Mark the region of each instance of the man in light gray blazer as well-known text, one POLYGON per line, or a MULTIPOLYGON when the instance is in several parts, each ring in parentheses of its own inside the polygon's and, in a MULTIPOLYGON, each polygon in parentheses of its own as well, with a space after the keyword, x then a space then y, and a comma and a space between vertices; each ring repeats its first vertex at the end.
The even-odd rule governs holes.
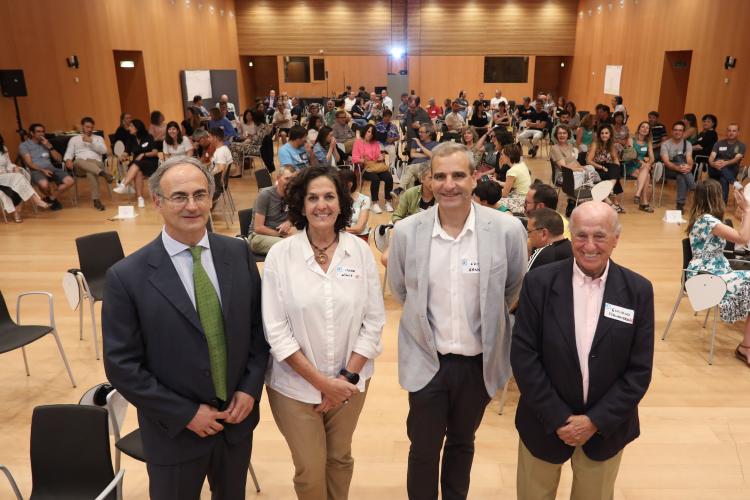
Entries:
POLYGON ((508 308, 517 298, 527 266, 526 233, 520 220, 471 202, 475 185, 473 155, 464 145, 446 141, 432 150, 432 188, 438 202, 437 206, 406 219, 395 226, 391 241, 388 273, 390 288, 403 306, 399 329, 399 382, 409 393, 408 435, 411 442, 407 476, 408 495, 411 500, 437 500, 439 477, 443 500, 465 499, 468 493, 475 434, 489 400, 510 376, 510 329, 508 308), (441 475, 439 460, 443 451, 441 475))

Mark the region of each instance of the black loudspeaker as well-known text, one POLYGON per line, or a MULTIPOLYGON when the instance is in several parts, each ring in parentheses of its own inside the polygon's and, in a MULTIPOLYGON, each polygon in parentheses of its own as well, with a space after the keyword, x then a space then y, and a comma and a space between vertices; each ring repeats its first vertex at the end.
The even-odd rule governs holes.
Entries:
POLYGON ((0 88, 4 97, 20 97, 27 96, 27 92, 23 70, 17 69, 19 70, 0 70, 0 88))

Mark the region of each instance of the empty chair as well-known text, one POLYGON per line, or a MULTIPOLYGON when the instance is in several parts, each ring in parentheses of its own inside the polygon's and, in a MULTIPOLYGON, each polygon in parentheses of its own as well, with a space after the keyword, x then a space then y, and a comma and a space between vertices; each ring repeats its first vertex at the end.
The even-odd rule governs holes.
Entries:
POLYGON ((11 319, 4 297, 0 290, 0 354, 21 348, 27 376, 30 374, 25 346, 41 338, 50 333, 54 336, 56 343, 72 384, 75 388, 76 383, 56 329, 54 313, 54 301, 51 293, 38 291, 19 294, 16 307, 16 322, 11 319), (42 295, 47 297, 49 308, 49 325, 21 325, 21 298, 33 295, 42 295))
POLYGON ((723 298, 727 290, 727 286, 725 282, 721 277, 709 274, 699 274, 688 279, 685 283, 685 289, 692 307, 696 311, 708 310, 709 313, 713 311, 713 323, 708 360, 708 364, 712 364, 715 346, 715 340, 717 329, 717 322, 719 314, 719 305, 723 298))
MULTIPOLYGON (((35 407, 32 415, 30 452, 32 476, 32 487, 31 500, 89 499, 104 500, 116 500, 121 491, 124 469, 115 474, 112 465, 108 429, 108 412, 104 409, 91 406, 67 405, 47 405, 35 407)), ((3 468, 18 500, 23 499, 13 478, 7 469, 3 468)))
MULTIPOLYGON (((124 258, 124 252, 117 231, 92 234, 76 238, 76 243, 79 259, 80 270, 72 270, 76 275, 79 283, 82 302, 84 298, 89 302, 96 359, 100 359, 96 318, 95 311, 95 302, 103 300, 103 296, 106 272, 114 264, 124 258)), ((83 303, 79 307, 79 322, 80 338, 83 339, 83 303)))
MULTIPOLYGON (((238 216, 240 227, 240 234, 237 236, 244 239, 249 242, 250 235, 252 231, 250 227, 252 221, 253 215, 253 208, 245 209, 239 211, 238 216)), ((253 253, 253 257, 255 258, 256 262, 265 262, 265 255, 253 253)))
POLYGON ((215 184, 214 202, 218 202, 220 197, 222 200, 225 221, 227 228, 231 227, 230 222, 233 223, 233 216, 235 209, 234 203, 229 186, 231 166, 233 164, 229 164, 222 172, 214 174, 215 184))
POLYGON ((257 185, 258 191, 266 187, 269 187, 273 185, 273 182, 269 170, 264 168, 265 169, 258 169, 254 171, 254 173, 257 185))

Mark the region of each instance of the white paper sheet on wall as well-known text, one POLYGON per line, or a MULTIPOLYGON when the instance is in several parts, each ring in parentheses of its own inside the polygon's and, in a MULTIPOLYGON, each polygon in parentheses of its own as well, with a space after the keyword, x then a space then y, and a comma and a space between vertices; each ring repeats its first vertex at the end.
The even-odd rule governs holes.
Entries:
POLYGON ((615 95, 620 95, 620 83, 622 71, 622 66, 611 65, 607 65, 605 70, 604 89, 604 94, 615 95))
POLYGON ((192 99, 194 95, 199 95, 204 99, 208 99, 212 98, 212 90, 210 74, 210 70, 199 70, 197 71, 185 71, 186 88, 188 99, 192 99))

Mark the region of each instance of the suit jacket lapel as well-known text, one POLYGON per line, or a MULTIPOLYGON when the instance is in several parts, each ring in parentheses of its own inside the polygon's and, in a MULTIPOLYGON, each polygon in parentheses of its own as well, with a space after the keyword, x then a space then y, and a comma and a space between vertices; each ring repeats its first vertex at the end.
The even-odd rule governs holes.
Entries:
POLYGON ((190 299, 184 286, 177 273, 171 260, 164 247, 160 235, 151 244, 151 255, 148 261, 149 265, 154 269, 148 280, 198 331, 203 332, 197 312, 190 299))
POLYGON ((550 299, 553 316, 558 324, 560 333, 573 354, 577 365, 579 365, 575 333, 575 327, 572 280, 573 266, 573 261, 569 258, 570 265, 564 267, 563 271, 556 276, 551 291, 551 295, 550 299))
POLYGON ((209 232, 209 242, 211 249, 211 253, 219 284, 221 299, 222 312, 225 328, 228 323, 229 313, 232 295, 232 278, 233 276, 231 263, 228 258, 228 254, 221 239, 217 237, 213 234, 209 232))
POLYGON ((592 351, 602 339, 606 337, 610 330, 617 320, 604 317, 604 308, 607 303, 622 306, 622 298, 624 294, 625 285, 618 267, 614 262, 610 261, 610 265, 602 301, 599 319, 592 344, 592 351))

